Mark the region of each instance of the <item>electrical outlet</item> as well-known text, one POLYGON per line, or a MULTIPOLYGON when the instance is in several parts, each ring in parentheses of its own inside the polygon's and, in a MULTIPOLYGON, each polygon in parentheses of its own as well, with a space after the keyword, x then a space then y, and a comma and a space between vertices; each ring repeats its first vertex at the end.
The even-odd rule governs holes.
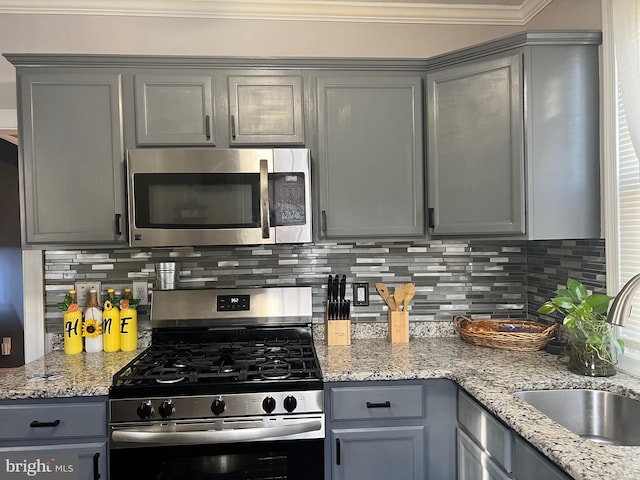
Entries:
POLYGON ((101 299, 101 281, 84 281, 82 282, 76 282, 75 287, 77 294, 77 299, 79 307, 86 307, 90 290, 95 289, 98 294, 98 302, 100 305, 101 299))
POLYGON ((132 292, 133 298, 139 300, 139 305, 148 305, 148 286, 147 281, 134 281, 132 287, 132 292))

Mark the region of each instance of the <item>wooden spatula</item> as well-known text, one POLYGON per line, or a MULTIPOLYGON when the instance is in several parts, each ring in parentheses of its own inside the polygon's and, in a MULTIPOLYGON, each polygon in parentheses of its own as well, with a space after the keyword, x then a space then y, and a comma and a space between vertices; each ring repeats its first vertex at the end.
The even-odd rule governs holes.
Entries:
POLYGON ((391 310, 395 310, 395 303, 392 298, 387 287, 384 283, 375 283, 376 290, 391 310))
POLYGON ((415 288, 415 284, 411 283, 407 283, 405 286, 404 305, 404 310, 407 310, 411 301, 414 298, 416 289, 415 288))
POLYGON ((395 310, 399 311, 402 310, 402 304, 404 300, 405 294, 405 285, 400 285, 395 288, 393 297, 395 301, 396 306, 395 310))

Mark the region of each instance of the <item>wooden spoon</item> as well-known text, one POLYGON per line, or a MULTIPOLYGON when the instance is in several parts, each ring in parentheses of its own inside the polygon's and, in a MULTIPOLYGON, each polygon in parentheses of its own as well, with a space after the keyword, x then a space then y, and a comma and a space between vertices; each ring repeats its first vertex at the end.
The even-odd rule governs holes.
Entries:
POLYGON ((399 286, 395 288, 393 296, 396 304, 396 309, 394 310, 400 311, 402 306, 402 302, 404 301, 405 293, 405 286, 403 285, 399 285, 399 286))
POLYGON ((391 305, 390 300, 392 301, 393 300, 386 285, 383 283, 375 283, 376 290, 383 299, 389 308, 393 310, 392 306, 391 305))
POLYGON ((414 298, 416 289, 415 288, 415 284, 411 283, 407 283, 405 286, 404 307, 405 310, 407 310, 412 299, 414 298))

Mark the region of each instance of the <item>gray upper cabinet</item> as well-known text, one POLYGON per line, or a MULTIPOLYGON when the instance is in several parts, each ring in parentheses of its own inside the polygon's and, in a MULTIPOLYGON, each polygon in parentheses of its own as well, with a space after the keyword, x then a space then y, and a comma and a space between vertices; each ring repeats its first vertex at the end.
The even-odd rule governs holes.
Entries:
POLYGON ((134 80, 136 141, 139 146, 168 145, 215 145, 213 94, 213 80, 211 76, 191 74, 186 75, 144 74, 134 74, 134 80))
POLYGON ((430 207, 434 209, 433 222, 433 234, 464 234, 468 233, 525 234, 524 189, 524 155, 522 129, 523 112, 521 66, 521 55, 508 55, 456 66, 428 75, 428 142, 429 162, 428 167, 430 207))
POLYGON ((429 60, 427 79, 427 104, 429 212, 431 233, 435 236, 499 236, 526 239, 600 238, 599 131, 599 88, 598 45, 601 40, 600 32, 526 32, 517 35, 429 60))
POLYGON ((245 75, 228 77, 229 107, 230 145, 271 144, 282 144, 301 145, 305 143, 304 132, 302 90, 302 76, 294 76, 277 75, 269 76, 254 76, 245 75))
POLYGON ((317 111, 319 198, 321 238, 329 239, 366 238, 404 239, 425 237, 424 188, 422 118, 422 81, 419 75, 386 75, 378 73, 370 75, 349 75, 323 76, 317 79, 317 111))
POLYGON ((22 168, 23 242, 28 245, 53 244, 123 243, 127 240, 124 231, 124 159, 121 119, 121 75, 114 73, 94 72, 86 70, 55 74, 49 70, 38 72, 22 72, 18 74, 22 168))

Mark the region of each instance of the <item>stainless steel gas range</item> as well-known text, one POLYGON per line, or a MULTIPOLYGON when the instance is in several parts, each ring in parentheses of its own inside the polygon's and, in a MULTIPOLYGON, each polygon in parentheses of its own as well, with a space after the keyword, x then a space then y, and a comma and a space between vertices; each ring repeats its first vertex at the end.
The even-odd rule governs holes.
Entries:
POLYGON ((280 287, 276 288, 154 291, 151 313, 152 345, 116 374, 109 394, 110 414, 110 455, 111 477, 162 480, 187 479, 321 479, 323 475, 323 443, 325 428, 321 374, 314 348, 311 329, 311 287, 280 287))

